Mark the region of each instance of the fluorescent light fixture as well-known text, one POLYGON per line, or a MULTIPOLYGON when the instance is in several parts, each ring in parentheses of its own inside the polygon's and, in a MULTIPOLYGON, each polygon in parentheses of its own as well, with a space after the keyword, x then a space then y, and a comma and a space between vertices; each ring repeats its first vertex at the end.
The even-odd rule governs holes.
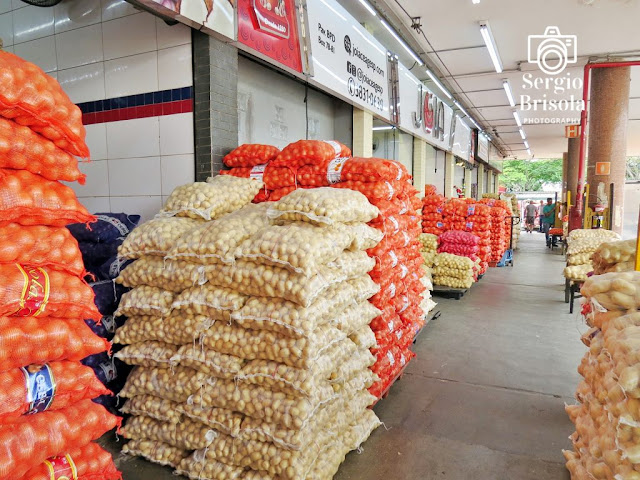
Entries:
POLYGON ((503 86, 507 96, 510 106, 513 107, 516 105, 511 86, 508 80, 504 78, 503 82, 503 86))
POLYGON ((497 73, 501 73, 503 70, 502 62, 501 61, 494 38, 489 25, 488 21, 479 21, 481 34, 485 43, 494 66, 497 73))
POLYGON ((373 127, 372 130, 375 131, 391 130, 395 128, 392 126, 382 126, 380 127, 373 127))
POLYGON ((376 12, 370 4, 365 0, 359 0, 362 5, 368 10, 371 15, 376 16, 377 16, 377 14, 376 12))
POLYGON ((428 69, 426 69, 426 72, 429 77, 436 86, 444 93, 447 98, 452 99, 452 96, 433 73, 428 69))
POLYGON ((472 3, 475 4, 479 4, 480 2, 480 0, 472 0, 472 3))
POLYGON ((519 128, 519 132, 521 136, 522 139, 525 140, 526 140, 526 136, 523 129, 521 128, 519 128))
POLYGON ((522 123, 518 113, 517 111, 513 111, 513 115, 516 122, 518 126, 518 127, 522 127, 522 123))
POLYGON ((380 21, 382 24, 396 40, 409 54, 421 67, 424 63, 410 47, 400 37, 395 31, 384 19, 380 18, 380 21))
POLYGON ((529 150, 530 147, 528 141, 524 140, 526 141, 523 142, 526 149, 529 150))
POLYGON ((470 118, 470 116, 462 106, 455 100, 454 99, 454 104, 461 112, 465 116, 470 118))

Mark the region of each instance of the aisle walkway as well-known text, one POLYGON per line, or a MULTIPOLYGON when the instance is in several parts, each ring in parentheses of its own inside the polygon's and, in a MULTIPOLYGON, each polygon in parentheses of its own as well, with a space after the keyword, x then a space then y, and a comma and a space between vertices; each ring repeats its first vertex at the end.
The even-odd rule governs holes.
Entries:
POLYGON ((364 446, 362 454, 351 453, 334 480, 558 480, 571 478, 565 469, 561 449, 571 447, 568 438, 574 428, 564 411, 564 402, 572 403, 574 391, 579 379, 576 369, 585 350, 579 339, 582 327, 578 315, 570 315, 564 300, 563 257, 546 249, 541 234, 523 235, 521 246, 516 255, 514 267, 494 268, 460 300, 437 299, 442 316, 427 326, 418 340, 415 350, 418 356, 410 365, 405 375, 393 388, 389 396, 378 404, 375 410, 388 429, 380 427, 364 446))

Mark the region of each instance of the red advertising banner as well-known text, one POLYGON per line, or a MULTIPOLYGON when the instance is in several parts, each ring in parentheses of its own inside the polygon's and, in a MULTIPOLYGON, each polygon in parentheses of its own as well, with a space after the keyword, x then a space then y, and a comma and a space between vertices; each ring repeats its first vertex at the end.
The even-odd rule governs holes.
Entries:
POLYGON ((258 52, 298 72, 302 72, 302 65, 295 6, 295 0, 238 0, 238 41, 258 52))

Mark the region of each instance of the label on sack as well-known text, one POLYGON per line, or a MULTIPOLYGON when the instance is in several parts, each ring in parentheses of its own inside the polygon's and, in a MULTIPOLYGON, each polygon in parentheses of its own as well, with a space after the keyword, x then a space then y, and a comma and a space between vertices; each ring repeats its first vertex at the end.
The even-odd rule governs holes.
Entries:
POLYGON ((96 218, 101 221, 107 222, 117 229, 122 236, 127 236, 130 232, 129 228, 126 225, 116 218, 106 215, 97 215, 96 218))
POLYGON ((439 228, 443 228, 444 226, 443 222, 436 222, 436 226, 439 228))
POLYGON ((401 273, 401 277, 399 278, 403 279, 408 275, 409 271, 407 267, 403 264, 401 264, 400 267, 401 273))
POLYGON ((473 227, 474 222, 467 222, 466 225, 466 229, 469 231, 471 231, 473 227))
POLYGON ((399 213, 401 216, 409 211, 407 204, 403 200, 401 209, 399 213))
POLYGON ((327 140, 323 141, 328 144, 334 149, 335 153, 335 157, 339 157, 341 155, 342 149, 341 145, 338 142, 334 141, 325 141, 327 140))
POLYGON ((111 333, 115 333, 116 329, 116 323, 113 315, 109 315, 107 316, 103 316, 101 320, 101 323, 107 332, 111 333))
POLYGON ((25 377, 25 384, 27 393, 26 400, 29 406, 26 414, 32 414, 44 412, 50 407, 55 395, 56 387, 56 383, 51 368, 47 364, 40 366, 34 365, 21 368, 25 377))
POLYGON ((394 234, 397 233, 400 229, 399 223, 398 221, 395 217, 391 216, 387 218, 390 220, 389 221, 393 224, 394 228, 394 234))
POLYGON ((404 231, 402 232, 405 240, 404 247, 408 246, 411 241, 411 237, 407 234, 408 233, 404 231))
POLYGON ((400 361, 401 365, 404 366, 406 364, 406 360, 404 354, 401 354, 400 361))
POLYGON ((250 172, 250 178, 256 180, 263 181, 263 175, 265 170, 266 164, 261 164, 263 165, 257 165, 252 168, 250 172))
POLYGON ((475 205, 469 205, 467 211, 467 216, 469 216, 474 215, 475 211, 475 205))
POLYGON ((115 381, 117 377, 117 371, 112 360, 108 362, 103 362, 99 364, 99 367, 103 372, 107 382, 115 381))
POLYGON ((398 171, 396 177, 396 181, 398 181, 402 178, 403 174, 403 170, 402 169, 398 163, 392 161, 391 164, 396 167, 396 168, 398 171))
POLYGON ((398 258, 394 250, 390 250, 388 253, 392 260, 392 264, 391 266, 392 268, 396 266, 398 263, 398 258))
POLYGON ((390 297, 392 298, 395 297, 396 293, 396 287, 394 283, 391 283, 389 286, 390 297))
POLYGON ((399 341, 401 338, 403 333, 402 330, 397 330, 395 333, 395 335, 399 341))
POLYGON ((395 359, 391 351, 388 351, 387 354, 387 358, 388 358, 391 365, 394 365, 395 363, 395 359))
POLYGON ((15 264, 23 275, 24 281, 18 308, 10 315, 15 316, 38 316, 43 312, 48 302, 50 293, 50 281, 47 272, 42 268, 29 265, 25 265, 15 264))
POLYGON ((48 469, 49 476, 49 480, 78 480, 77 468, 71 456, 67 454, 68 455, 62 456, 54 457, 44 462, 48 469))
POLYGON ((390 333, 394 331, 395 325, 393 320, 390 320, 387 325, 388 328, 390 333))
POLYGON ((439 213, 443 213, 443 208, 444 207, 440 206, 438 208, 437 206, 436 212, 439 213))
POLYGON ((342 180, 341 173, 348 159, 349 158, 343 157, 339 157, 334 159, 328 164, 327 169, 327 180, 330 185, 341 182, 342 180))
POLYGON ((388 198, 386 199, 390 201, 393 197, 395 193, 395 190, 391 184, 392 183, 386 182, 384 183, 387 185, 389 192, 388 198))
POLYGON ((403 307, 397 312, 400 314, 404 312, 409 306, 409 301, 408 297, 404 296, 403 299, 403 307))

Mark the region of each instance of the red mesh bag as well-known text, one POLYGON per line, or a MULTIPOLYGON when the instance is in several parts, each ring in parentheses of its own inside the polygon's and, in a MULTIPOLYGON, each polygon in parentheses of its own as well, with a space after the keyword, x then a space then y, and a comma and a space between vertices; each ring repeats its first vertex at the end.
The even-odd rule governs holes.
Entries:
POLYGON ((295 186, 288 186, 290 187, 285 187, 273 190, 271 192, 269 196, 269 201, 277 201, 297 189, 295 186))
POLYGON ((413 211, 418 211, 421 209, 422 205, 422 200, 416 196, 412 194, 409 198, 411 206, 413 211))
POLYGON ((440 245, 438 249, 438 253, 450 253, 455 255, 469 257, 477 255, 479 250, 478 246, 472 246, 460 244, 446 243, 440 245))
POLYGON ((24 170, 16 170, 0 169, 0 225, 12 222, 16 222, 25 225, 37 225, 62 226, 73 223, 87 223, 95 221, 95 217, 89 214, 85 207, 79 203, 72 189, 58 182, 49 180, 24 170))
POLYGON ((444 243, 475 246, 478 245, 479 239, 478 237, 470 233, 462 231, 457 231, 449 231, 444 233, 439 237, 439 241, 441 245, 444 243))
POLYGON ((20 319, 13 317, 0 317, 0 371, 3 371, 28 365, 64 360, 79 361, 88 356, 110 350, 110 342, 94 334, 83 320, 27 317, 20 319))
POLYGON ((403 165, 392 160, 376 158, 367 158, 355 157, 336 161, 332 158, 326 159, 320 163, 301 167, 298 173, 300 184, 310 186, 328 186, 335 183, 346 181, 375 182, 384 181, 398 181, 410 178, 409 173, 403 165))
POLYGON ((428 195, 423 198, 423 205, 430 205, 443 206, 446 200, 445 197, 440 195, 435 194, 433 195, 428 195))
POLYGON ((37 225, 31 226, 23 226, 16 223, 10 223, 0 227, 0 263, 17 263, 34 265, 64 270, 76 276, 83 276, 85 271, 82 256, 76 240, 65 227, 50 227, 37 225))
POLYGON ((85 143, 85 131, 82 121, 82 114, 79 108, 73 104, 55 79, 47 75, 37 66, 5 51, 0 51, 0 84, 3 88, 0 92, 0 116, 14 120, 18 124, 27 126, 55 143, 58 147, 67 152, 85 158, 89 156, 89 150, 85 143))
POLYGON ((436 186, 431 184, 426 184, 425 187, 424 193, 425 197, 433 195, 437 195, 437 188, 436 186))
POLYGON ((0 168, 6 168, 19 170, 24 169, 44 177, 50 180, 76 181, 84 185, 86 176, 79 171, 77 158, 59 148, 52 142, 34 132, 29 128, 0 117, 0 168))
POLYGON ((0 426, 0 479, 14 479, 19 478, 51 457, 62 454, 79 445, 85 445, 101 436, 106 432, 118 426, 120 422, 119 418, 109 413, 104 407, 89 400, 83 400, 67 408, 56 411, 48 411, 34 415, 28 415, 9 420, 0 426))
POLYGON ((90 399, 111 393, 97 377, 91 367, 85 366, 78 362, 63 361, 42 365, 34 365, 22 368, 13 369, 0 373, 0 385, 4 385, 0 392, 0 421, 28 413, 38 413, 48 410, 59 410, 85 399, 90 399))
POLYGON ((390 201, 401 192, 401 185, 395 182, 386 182, 388 181, 377 182, 347 181, 331 185, 335 188, 343 188, 355 190, 363 193, 372 204, 376 205, 380 201, 390 201))
POLYGON ((260 203, 268 201, 270 201, 271 190, 263 189, 261 189, 259 193, 256 195, 252 201, 252 203, 260 203))
POLYGON ((399 197, 397 197, 389 201, 385 200, 379 201, 377 206, 380 212, 379 216, 373 221, 379 221, 386 217, 393 215, 403 215, 407 213, 411 210, 411 203, 406 199, 399 197))
POLYGON ((278 167, 270 164, 265 167, 263 178, 263 181, 267 189, 273 190, 286 187, 295 186, 296 184, 296 168, 285 166, 278 167))
POLYGON ((351 150, 341 143, 334 141, 304 140, 300 140, 286 146, 278 155, 272 163, 273 167, 284 166, 297 168, 306 165, 317 165, 335 158, 351 156, 351 150))
POLYGON ((252 167, 237 167, 227 170, 220 170, 218 175, 228 175, 237 177, 242 178, 250 178, 251 170, 252 172, 252 167))
POLYGON ((253 166, 265 164, 276 158, 280 152, 278 148, 270 145, 252 144, 243 144, 232 151, 223 158, 223 162, 229 167, 253 167, 253 166))
POLYGON ((370 324, 370 328, 374 331, 387 330, 392 332, 396 329, 399 319, 395 311, 394 305, 388 305, 382 310, 382 314, 375 318, 370 324))
POLYGON ((91 442, 81 447, 73 447, 67 452, 48 459, 40 465, 31 469, 18 480, 48 480, 65 478, 83 480, 117 480, 122 478, 121 473, 117 470, 110 453, 105 450, 95 443, 91 442), (72 476, 74 471, 76 476, 72 476))
POLYGON ((3 287, 0 291, 0 316, 30 316, 89 319, 99 320, 101 316, 94 304, 94 292, 82 279, 67 273, 47 268, 15 264, 0 264, 0 277, 3 283, 3 287))

